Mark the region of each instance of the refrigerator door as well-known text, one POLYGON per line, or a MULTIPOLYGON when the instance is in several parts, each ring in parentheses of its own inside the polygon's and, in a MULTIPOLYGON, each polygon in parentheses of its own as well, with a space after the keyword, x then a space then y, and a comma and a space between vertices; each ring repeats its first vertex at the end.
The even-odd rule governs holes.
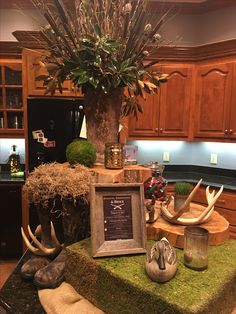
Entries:
POLYGON ((28 98, 27 103, 28 136, 28 168, 31 172, 34 168, 43 163, 56 161, 61 163, 66 161, 66 146, 75 138, 79 137, 84 115, 83 108, 83 100, 60 98, 28 98))

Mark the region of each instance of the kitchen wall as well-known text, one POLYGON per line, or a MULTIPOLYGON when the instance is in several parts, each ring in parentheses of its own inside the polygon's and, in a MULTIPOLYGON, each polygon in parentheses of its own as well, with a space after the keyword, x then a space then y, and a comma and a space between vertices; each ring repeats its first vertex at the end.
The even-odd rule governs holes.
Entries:
POLYGON ((206 14, 190 14, 192 15, 178 13, 169 20, 164 26, 161 32, 164 38, 168 39, 171 42, 176 45, 189 46, 194 46, 207 44, 222 41, 230 40, 236 38, 236 29, 235 25, 236 15, 236 2, 235 5, 217 10, 205 13, 206 14), (181 39, 176 39, 181 36, 181 39))
POLYGON ((18 30, 39 30, 42 23, 44 23, 42 17, 41 16, 37 11, 33 10, 23 10, 19 9, 6 9, 0 10, 0 41, 16 41, 16 39, 12 34, 13 31, 18 30))
MULTIPOLYGON (((235 25, 236 15, 236 4, 232 6, 213 11, 203 14, 182 14, 181 10, 168 20, 161 31, 164 38, 175 45, 187 45, 191 46, 195 45, 199 45, 236 38, 236 29, 235 25), (176 39, 180 37, 182 39, 176 39)), ((16 30, 37 30, 45 23, 43 19, 36 10, 23 10, 19 9, 11 9, 0 10, 0 41, 15 41, 16 39, 11 33, 16 30)))
MULTIPOLYGON (((236 170, 236 143, 199 142, 169 141, 130 141, 126 144, 137 145, 138 147, 138 163, 143 164, 155 159, 160 163, 172 165, 194 165, 236 170), (210 164, 210 157, 212 153, 217 155, 217 164, 215 165, 210 164), (170 160, 169 162, 163 162, 163 152, 169 152, 170 160)), ((17 151, 19 151, 21 163, 25 164, 25 143, 24 139, 0 139, 0 164, 5 164, 7 163, 10 151, 12 145, 17 145, 17 151)))
POLYGON ((148 162, 152 160, 156 160, 160 163, 172 165, 194 165, 211 167, 216 168, 231 169, 236 170, 236 143, 227 143, 205 142, 199 142, 169 141, 130 141, 126 144, 138 145, 138 163, 143 164, 148 162), (217 165, 210 164, 210 160, 211 154, 217 154, 217 165), (170 160, 169 162, 163 162, 163 152, 169 152, 170 160))

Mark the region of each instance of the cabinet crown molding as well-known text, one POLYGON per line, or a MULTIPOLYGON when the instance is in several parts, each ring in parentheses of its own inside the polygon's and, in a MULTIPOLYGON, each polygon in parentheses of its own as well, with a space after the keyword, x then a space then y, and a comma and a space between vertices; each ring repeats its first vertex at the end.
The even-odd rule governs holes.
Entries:
MULTIPOLYGON (((202 45, 196 46, 165 46, 161 47, 149 56, 149 60, 157 59, 161 61, 177 61, 192 62, 204 60, 221 57, 228 57, 236 55, 236 39, 232 39, 230 40, 224 41, 202 45)), ((21 31, 17 30, 12 33, 18 41, 18 50, 21 47, 35 49, 46 49, 47 45, 40 31, 21 31)))

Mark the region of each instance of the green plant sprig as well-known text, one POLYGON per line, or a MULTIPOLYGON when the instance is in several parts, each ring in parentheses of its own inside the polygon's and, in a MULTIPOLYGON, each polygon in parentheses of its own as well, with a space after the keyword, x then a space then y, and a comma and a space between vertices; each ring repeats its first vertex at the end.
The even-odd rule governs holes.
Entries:
POLYGON ((174 190, 176 195, 187 195, 191 193, 193 187, 190 183, 186 182, 176 182, 174 185, 174 190))

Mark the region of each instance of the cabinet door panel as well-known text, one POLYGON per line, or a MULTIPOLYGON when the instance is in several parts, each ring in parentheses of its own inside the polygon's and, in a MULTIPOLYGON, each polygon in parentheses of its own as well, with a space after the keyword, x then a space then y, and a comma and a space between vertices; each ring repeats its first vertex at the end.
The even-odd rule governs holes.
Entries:
POLYGON ((1 208, 0 231, 0 256, 9 257, 17 256, 21 255, 22 248, 21 231, 20 233, 21 221, 21 188, 12 186, 1 186, 0 189, 1 208))
POLYGON ((224 208, 216 207, 213 209, 215 210, 221 214, 230 224, 231 225, 236 226, 236 218, 235 211, 229 210, 224 208))
POLYGON ((162 84, 160 88, 160 105, 159 130, 159 135, 164 137, 168 136, 173 137, 187 137, 189 128, 189 108, 191 101, 192 73, 192 67, 179 64, 164 66, 161 72, 169 74, 168 82, 166 84, 162 84))
POLYGON ((146 137, 156 137, 158 131, 157 127, 158 107, 158 96, 155 94, 148 94, 146 97, 146 101, 141 98, 140 99, 140 103, 143 109, 143 113, 142 114, 138 114, 138 118, 136 121, 136 118, 132 116, 129 117, 129 136, 146 137))
POLYGON ((232 98, 230 112, 229 133, 229 137, 232 139, 236 139, 236 78, 236 62, 234 62, 234 71, 233 78, 232 94, 232 98))
MULTIPOLYGON (((45 52, 41 51, 31 51, 25 50, 23 53, 24 63, 26 67, 25 69, 27 77, 26 76, 27 84, 27 94, 35 96, 40 95, 45 95, 46 86, 43 85, 43 81, 38 81, 35 79, 39 76, 43 75, 47 75, 47 70, 40 65, 40 61, 41 61, 43 56, 45 56, 45 52)), ((55 95, 56 96, 62 96, 60 97, 71 96, 69 97, 77 96, 73 88, 72 84, 70 80, 66 80, 62 85, 63 93, 61 94, 58 89, 56 90, 55 95)))
POLYGON ((22 60, 18 59, 0 59, 0 117, 0 138, 11 137, 23 137, 23 119, 24 115, 23 102, 23 96, 22 73, 22 60))
POLYGON ((232 93, 233 65, 232 61, 227 63, 212 64, 198 66, 196 81, 196 95, 195 118, 196 122, 195 131, 195 136, 198 137, 227 138, 228 136, 229 119, 232 93))

